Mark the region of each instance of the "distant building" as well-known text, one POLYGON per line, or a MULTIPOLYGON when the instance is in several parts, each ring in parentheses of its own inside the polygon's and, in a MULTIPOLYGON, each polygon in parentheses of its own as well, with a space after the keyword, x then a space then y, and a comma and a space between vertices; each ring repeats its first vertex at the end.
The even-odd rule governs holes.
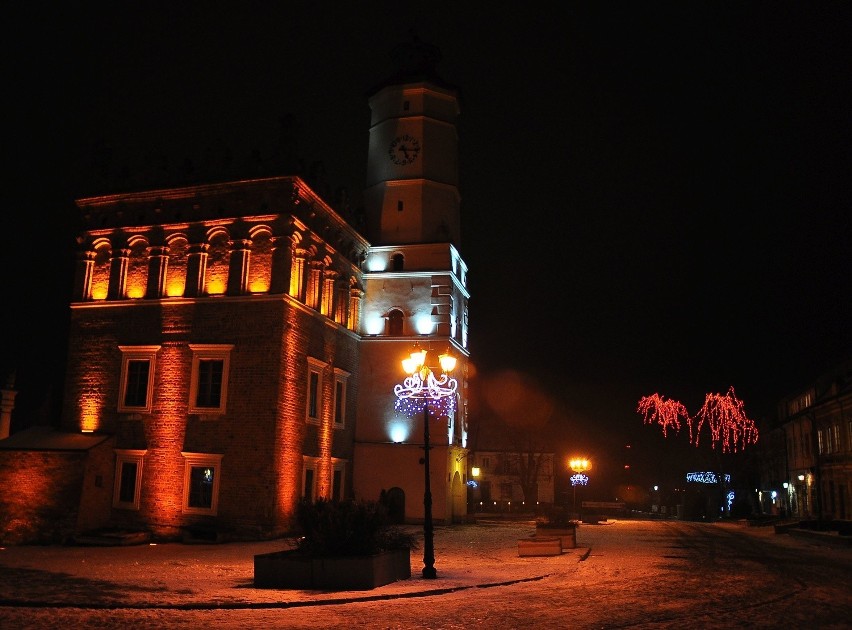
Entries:
POLYGON ((469 494, 472 512, 534 512, 544 510, 553 506, 555 502, 554 464, 555 456, 554 452, 528 452, 489 450, 479 450, 471 454, 472 479, 474 483, 469 494))
POLYGON ((783 429, 786 447, 786 488, 780 488, 784 493, 784 502, 793 516, 826 519, 852 519, 852 361, 848 361, 818 377, 814 382, 780 401, 778 407, 779 426, 783 429))
POLYGON ((458 187, 458 90, 436 77, 432 56, 417 64, 416 45, 402 72, 372 89, 364 236, 346 221, 300 177, 285 175, 85 198, 76 202, 84 219, 71 310, 67 373, 59 432, 39 427, 0 439, 0 531, 3 542, 64 541, 82 532, 101 529, 145 530, 162 539, 175 539, 192 530, 243 539, 262 539, 287 533, 300 498, 387 500, 398 519, 414 523, 424 518, 423 417, 395 410, 393 386, 404 378, 400 362, 417 340, 434 366, 439 351, 456 355, 459 387, 451 409, 432 418, 431 487, 435 522, 461 521, 466 515, 468 316, 467 267, 459 252, 460 198, 458 187))

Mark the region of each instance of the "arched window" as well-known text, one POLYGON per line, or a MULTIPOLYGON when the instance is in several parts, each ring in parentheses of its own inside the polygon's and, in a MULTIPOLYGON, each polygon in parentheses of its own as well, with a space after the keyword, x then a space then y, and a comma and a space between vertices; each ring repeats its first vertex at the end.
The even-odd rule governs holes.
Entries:
POLYGON ((401 336, 403 333, 403 315, 402 311, 398 309, 393 309, 388 314, 388 334, 392 336, 401 336))
POLYGON ((404 268, 404 257, 401 253, 397 253, 392 256, 392 271, 402 271, 404 268))

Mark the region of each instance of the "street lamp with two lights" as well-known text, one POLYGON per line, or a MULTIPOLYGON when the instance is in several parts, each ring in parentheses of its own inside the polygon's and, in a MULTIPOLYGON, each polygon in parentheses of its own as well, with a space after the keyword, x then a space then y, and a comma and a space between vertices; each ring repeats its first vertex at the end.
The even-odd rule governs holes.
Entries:
POLYGON ((434 406, 445 415, 450 413, 454 410, 456 402, 457 381, 449 376, 458 361, 448 351, 438 356, 442 374, 436 375, 426 364, 427 351, 420 349, 416 343, 415 347, 408 358, 402 360, 403 369, 407 375, 403 383, 394 386, 397 409, 404 409, 413 413, 419 411, 422 404, 424 428, 424 467, 425 479, 424 502, 424 566, 422 572, 424 578, 435 579, 437 575, 434 565, 434 535, 432 517, 432 501, 430 477, 430 435, 429 431, 430 405, 434 406))

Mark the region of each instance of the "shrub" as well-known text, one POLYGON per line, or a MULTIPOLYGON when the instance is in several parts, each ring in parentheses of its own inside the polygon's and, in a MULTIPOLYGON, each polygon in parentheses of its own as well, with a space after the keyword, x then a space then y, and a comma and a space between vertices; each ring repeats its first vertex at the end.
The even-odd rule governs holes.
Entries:
POLYGON ((571 520, 569 513, 560 508, 553 508, 540 517, 536 519, 536 527, 555 528, 568 528, 575 527, 575 522, 571 520))
POLYGON ((298 550, 314 557, 369 555, 393 549, 416 549, 416 539, 410 534, 389 524, 386 508, 377 502, 363 501, 335 501, 320 499, 314 502, 304 499, 297 505, 296 518, 298 532, 301 536, 297 541, 298 550))

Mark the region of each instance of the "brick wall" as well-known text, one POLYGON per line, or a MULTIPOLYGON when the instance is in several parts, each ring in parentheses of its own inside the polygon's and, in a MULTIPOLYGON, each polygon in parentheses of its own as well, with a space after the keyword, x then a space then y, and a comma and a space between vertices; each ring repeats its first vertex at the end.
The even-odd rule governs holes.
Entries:
POLYGON ((5 544, 49 543, 53 544, 69 542, 74 533, 80 500, 86 453, 82 452, 30 451, 0 450, 0 487, 4 488, 0 496, 0 543, 5 544))

